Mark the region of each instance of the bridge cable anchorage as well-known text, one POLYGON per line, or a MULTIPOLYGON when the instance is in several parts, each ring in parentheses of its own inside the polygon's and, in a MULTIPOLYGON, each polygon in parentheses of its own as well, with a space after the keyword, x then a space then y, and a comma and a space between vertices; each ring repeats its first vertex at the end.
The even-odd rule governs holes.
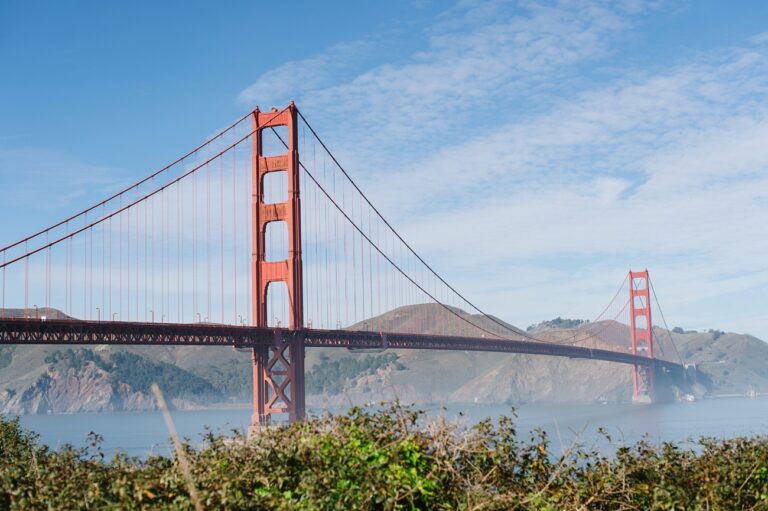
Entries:
POLYGON ((671 332, 665 318, 664 314, 652 283, 652 281, 649 276, 649 286, 653 295, 654 299, 658 308, 667 332, 669 338, 673 348, 681 365, 685 363, 684 362, 672 337, 671 332))
POLYGON ((158 170, 146 177, 126 187, 107 198, 85 209, 35 233, 1 248, 0 252, 5 252, 28 241, 30 241, 52 230, 62 226, 94 210, 107 204, 115 199, 120 197, 132 190, 136 189, 143 184, 153 179, 183 161, 203 148, 211 144, 239 124, 248 119, 252 112, 249 112, 242 117, 196 147, 166 166, 158 170))
MULTIPOLYGON (((487 319, 499 326, 505 331, 509 331, 517 335, 539 342, 551 344, 560 344, 560 342, 552 341, 534 336, 523 331, 514 330, 493 316, 487 313, 470 301, 453 287, 441 276, 411 247, 368 198, 336 158, 298 108, 297 113, 313 135, 346 178, 372 210, 394 235, 429 272, 463 301, 487 319)), ((301 166, 324 194, 366 240, 392 265, 404 276, 443 308, 470 325, 498 338, 506 338, 503 336, 492 332, 457 314, 408 276, 406 272, 383 252, 381 248, 369 238, 345 212, 306 167, 300 162, 301 166)), ((624 281, 614 296, 614 297, 598 317, 596 321, 606 312, 623 288, 624 281)), ((272 127, 273 132, 286 148, 287 144, 272 127)), ((575 342, 583 342, 595 335, 588 335, 587 337, 575 342)), ((570 339, 575 339, 580 334, 574 334, 570 339)))
MULTIPOLYGON (((237 141, 193 168, 156 189, 108 214, 73 231, 61 236, 53 241, 37 248, 30 250, 19 256, 0 264, 0 269, 11 265, 30 256, 34 255, 46 249, 71 238, 122 213, 154 196, 173 185, 178 183, 188 176, 194 174, 199 170, 212 161, 220 157, 233 148, 251 137, 258 130, 253 130, 239 139, 237 141)), ((274 113, 276 118, 282 111, 274 113)))

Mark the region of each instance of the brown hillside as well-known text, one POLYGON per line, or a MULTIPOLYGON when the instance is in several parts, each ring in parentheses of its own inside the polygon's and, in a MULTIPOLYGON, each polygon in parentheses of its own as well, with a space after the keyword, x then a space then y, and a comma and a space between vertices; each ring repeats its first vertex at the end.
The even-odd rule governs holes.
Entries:
MULTIPOLYGON (((630 371, 627 366, 602 362, 538 356, 485 353, 403 350, 397 352, 399 368, 392 365, 347 381, 343 394, 327 396, 308 396, 309 405, 344 405, 396 398, 415 403, 479 402, 486 403, 519 403, 535 401, 562 402, 587 402, 602 399, 624 401, 630 398, 630 371)), ((709 394, 747 394, 750 390, 768 393, 768 344, 748 335, 713 332, 671 333, 684 362, 698 364, 709 394)), ((171 363, 214 384, 231 400, 247 402, 251 375, 249 352, 224 347, 104 346, 92 348, 104 356, 119 352, 131 352, 151 360, 171 363)), ((410 332, 440 334, 459 331, 464 335, 485 335, 483 330, 466 325, 464 318, 489 331, 516 338, 522 337, 522 331, 501 321, 503 327, 484 317, 478 317, 454 308, 458 317, 448 314, 438 305, 425 304, 400 308, 351 326, 350 329, 410 332)), ((2 346, 0 350, 0 391, 23 392, 50 370, 44 359, 62 346, 2 346)), ((534 332, 536 337, 545 341, 571 343, 598 348, 629 350, 629 328, 625 325, 610 321, 582 325, 574 329, 545 329, 534 332)), ((318 365, 350 357, 364 357, 368 354, 338 349, 307 349, 307 371, 318 365)), ((658 355, 671 360, 677 359, 665 330, 657 329, 658 355)), ((39 309, 37 313, 52 317, 66 317, 53 310, 39 309)), ((76 407, 62 405, 51 408, 78 411, 76 407)), ((20 317, 30 312, 15 310, 8 313, 20 317)), ((58 395, 67 396, 73 394, 62 387, 58 395)))

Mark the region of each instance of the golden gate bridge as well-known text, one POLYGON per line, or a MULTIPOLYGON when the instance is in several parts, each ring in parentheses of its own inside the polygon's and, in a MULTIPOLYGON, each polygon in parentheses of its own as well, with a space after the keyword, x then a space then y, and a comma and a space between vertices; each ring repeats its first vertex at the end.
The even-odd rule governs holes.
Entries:
POLYGON ((659 335, 652 324, 652 303, 659 305, 647 270, 629 273, 611 301, 593 322, 566 337, 552 338, 518 329, 481 310, 444 279, 413 248, 370 201, 293 103, 281 110, 260 111, 258 107, 177 160, 86 209, 0 249, 2 288, 0 308, 0 344, 222 345, 252 350, 254 424, 267 424, 273 416, 286 414, 290 422, 305 416, 304 357, 306 347, 457 350, 531 354, 602 360, 630 365, 633 376, 633 398, 638 401, 653 401, 655 375, 660 371, 684 376, 684 368, 670 336, 659 335), (627 346, 603 342, 616 324, 628 325, 627 346))

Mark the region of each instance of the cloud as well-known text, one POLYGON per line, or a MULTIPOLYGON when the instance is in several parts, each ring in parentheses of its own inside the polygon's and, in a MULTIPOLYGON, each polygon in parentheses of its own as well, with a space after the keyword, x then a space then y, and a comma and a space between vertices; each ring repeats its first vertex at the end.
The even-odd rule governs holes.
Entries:
MULTIPOLYGON (((404 231, 408 240, 466 293, 494 313, 523 325, 557 314, 588 317, 601 308, 628 269, 650 267, 671 310, 666 312, 698 326, 737 326, 714 303, 761 289, 765 299, 768 210, 768 51, 765 34, 757 35, 740 47, 723 48, 646 68, 623 66, 621 44, 644 18, 665 5, 568 2, 540 3, 462 2, 444 12, 434 25, 424 28, 425 46, 402 59, 381 63, 357 73, 347 68, 341 74, 324 74, 317 82, 274 84, 277 90, 290 90, 306 113, 385 215, 404 231)), ((322 67, 327 60, 323 52, 308 60, 286 64, 285 69, 322 67)), ((754 318, 759 306, 745 299, 743 317, 754 318)), ((768 338, 768 324, 754 332, 768 338)))
POLYGON ((358 41, 350 43, 336 45, 315 56, 297 61, 288 62, 263 74, 259 79, 239 94, 238 101, 253 107, 255 103, 259 103, 263 111, 277 104, 279 109, 301 91, 307 94, 332 85, 334 81, 339 79, 341 74, 349 69, 353 60, 362 56, 371 49, 372 44, 367 41, 358 41))
POLYGON ((81 162, 61 152, 41 147, 24 147, 4 148, 0 147, 0 167, 3 171, 1 175, 0 199, 7 203, 23 206, 35 201, 35 197, 50 197, 54 199, 35 206, 55 209, 65 208, 77 200, 94 192, 106 190, 113 185, 116 173, 115 169, 104 166, 81 162))
POLYGON ((433 26, 425 27, 426 47, 392 63, 386 62, 357 72, 361 58, 360 52, 375 52, 379 45, 363 42, 333 47, 310 58, 287 63, 267 73, 240 94, 240 100, 251 103, 274 98, 296 98, 300 107, 320 121, 320 127, 333 126, 346 145, 355 147, 354 162, 364 162, 368 156, 375 155, 377 163, 388 161, 380 156, 405 145, 414 152, 418 143, 428 148, 443 137, 461 137, 476 124, 481 124, 497 110, 499 97, 521 102, 552 92, 552 78, 573 70, 573 66, 610 52, 611 41, 630 25, 629 8, 609 3, 558 2, 554 4, 466 1, 446 10, 433 26))

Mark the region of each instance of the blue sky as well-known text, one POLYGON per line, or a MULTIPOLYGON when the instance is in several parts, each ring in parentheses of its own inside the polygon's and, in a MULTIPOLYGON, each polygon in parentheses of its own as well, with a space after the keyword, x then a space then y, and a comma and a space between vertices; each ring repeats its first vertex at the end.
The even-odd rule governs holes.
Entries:
POLYGON ((554 316, 595 317, 630 268, 649 267, 669 322, 688 328, 721 328, 768 338, 768 49, 768 3, 757 1, 499 2, 404 0, 387 2, 131 2, 0 2, 0 218, 0 241, 8 242, 74 211, 171 160, 257 104, 268 107, 294 99, 384 212, 443 274, 485 309, 521 326, 554 316))

